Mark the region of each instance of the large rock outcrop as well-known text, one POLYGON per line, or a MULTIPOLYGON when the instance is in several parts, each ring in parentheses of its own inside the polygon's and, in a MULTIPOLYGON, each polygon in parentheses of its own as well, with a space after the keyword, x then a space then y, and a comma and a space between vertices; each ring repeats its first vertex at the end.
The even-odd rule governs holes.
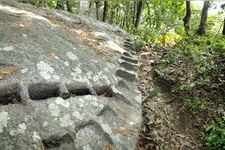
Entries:
POLYGON ((109 25, 84 16, 73 15, 63 11, 42 9, 29 5, 6 1, 5 3, 0 3, 0 118, 0 150, 33 150, 54 149, 71 150, 75 149, 92 150, 110 149, 121 150, 130 150, 135 149, 141 122, 141 95, 137 88, 137 75, 138 63, 133 44, 133 40, 127 33, 115 26, 109 25))

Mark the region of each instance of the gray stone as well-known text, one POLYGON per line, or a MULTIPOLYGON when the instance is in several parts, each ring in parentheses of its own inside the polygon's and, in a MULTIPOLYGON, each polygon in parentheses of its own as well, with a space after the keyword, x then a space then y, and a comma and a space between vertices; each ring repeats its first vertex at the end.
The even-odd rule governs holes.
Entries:
POLYGON ((133 74, 135 73, 127 70, 121 69, 119 70, 117 70, 116 75, 126 80, 131 81, 135 81, 136 79, 136 74, 133 74))
POLYGON ((76 149, 93 150, 100 150, 108 147, 118 150, 135 150, 141 123, 141 94, 138 90, 136 81, 138 61, 133 50, 133 38, 121 29, 85 16, 70 14, 66 12, 57 10, 49 10, 28 5, 9 1, 0 4, 0 77, 0 149, 15 150, 39 150, 43 149, 60 150, 72 150, 76 149), (124 54, 131 54, 126 58, 124 54))
POLYGON ((122 67, 126 69, 126 70, 137 71, 138 69, 138 65, 135 65, 128 62, 123 62, 119 65, 122 67))
POLYGON ((128 62, 135 63, 133 64, 138 64, 138 60, 130 57, 125 56, 121 56, 122 59, 128 62))

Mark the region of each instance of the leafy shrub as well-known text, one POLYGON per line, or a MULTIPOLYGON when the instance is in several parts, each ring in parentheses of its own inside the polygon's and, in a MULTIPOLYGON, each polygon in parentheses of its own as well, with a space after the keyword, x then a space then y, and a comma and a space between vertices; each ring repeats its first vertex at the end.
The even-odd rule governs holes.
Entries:
POLYGON ((161 91, 160 87, 158 87, 154 88, 151 92, 150 90, 148 98, 150 99, 155 97, 158 96, 159 92, 161 91))
POLYGON ((217 119, 216 123, 211 125, 206 125, 205 128, 204 135, 203 137, 209 150, 224 150, 225 148, 225 117, 220 117, 222 118, 217 119))
POLYGON ((146 45, 146 42, 142 39, 138 37, 137 37, 135 41, 135 45, 138 47, 142 47, 142 46, 146 45))
POLYGON ((185 106, 194 110, 197 109, 199 109, 201 105, 203 100, 202 100, 198 97, 194 97, 196 98, 185 98, 183 99, 184 103, 185 106))
POLYGON ((214 50, 216 52, 224 54, 222 53, 225 53, 225 44, 224 39, 221 38, 219 39, 215 42, 213 43, 211 47, 213 51, 214 50))
POLYGON ((176 87, 174 90, 176 94, 175 98, 179 97, 179 99, 182 99, 184 105, 192 110, 196 110, 202 107, 203 102, 211 101, 212 102, 225 102, 224 95, 223 97, 225 82, 225 54, 225 46, 224 37, 218 35, 217 39, 212 35, 207 35, 205 36, 191 37, 186 37, 184 40, 180 41, 165 54, 157 63, 156 69, 158 74, 163 77, 167 80, 171 80, 175 81, 176 87))
POLYGON ((57 4, 57 1, 48 1, 47 4, 49 8, 56 8, 57 4))

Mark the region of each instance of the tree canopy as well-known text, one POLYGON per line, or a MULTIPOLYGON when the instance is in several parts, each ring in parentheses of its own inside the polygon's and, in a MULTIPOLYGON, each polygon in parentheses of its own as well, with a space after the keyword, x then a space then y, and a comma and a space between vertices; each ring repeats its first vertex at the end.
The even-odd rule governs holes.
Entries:
POLYGON ((219 13, 208 16, 208 9, 215 10, 219 7, 223 8, 222 3, 217 1, 213 2, 205 1, 203 7, 195 4, 195 2, 187 1, 119 1, 82 1, 70 0, 64 1, 60 0, 38 1, 21 1, 24 2, 28 2, 39 7, 46 7, 50 8, 66 10, 72 13, 77 13, 87 15, 94 17, 99 20, 112 24, 117 25, 129 32, 137 36, 140 43, 151 41, 152 42, 158 42, 162 43, 175 41, 187 35, 193 35, 197 34, 199 35, 212 33, 212 31, 215 35, 218 31, 222 33, 221 29, 223 28, 219 29, 220 25, 223 21, 223 13, 222 9, 219 13))

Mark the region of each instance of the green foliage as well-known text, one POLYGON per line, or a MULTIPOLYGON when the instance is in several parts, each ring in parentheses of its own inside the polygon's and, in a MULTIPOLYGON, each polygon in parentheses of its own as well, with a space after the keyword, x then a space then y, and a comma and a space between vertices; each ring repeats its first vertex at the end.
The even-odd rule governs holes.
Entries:
MULTIPOLYGON (((185 37, 186 32, 184 31, 183 22, 183 18, 185 15, 186 6, 185 8, 185 1, 174 1, 170 0, 166 1, 145 1, 142 13, 141 25, 137 28, 134 28, 134 23, 136 19, 137 6, 138 2, 136 1, 117 1, 108 1, 108 16, 107 16, 109 24, 115 24, 119 26, 135 36, 138 41, 137 42, 138 45, 142 45, 150 41, 154 43, 172 45, 178 41, 185 37)), ((62 7, 70 5, 73 13, 79 13, 78 1, 74 0, 69 0, 68 4, 63 0, 57 0, 39 1, 31 0, 29 1, 24 1, 22 2, 30 3, 39 7, 45 7, 52 8, 65 9, 67 8, 59 8, 60 4, 62 7)), ((209 16, 207 24, 207 32, 211 34, 217 33, 222 24, 224 15, 222 12, 217 14, 209 16)), ((194 35, 199 24, 201 15, 201 7, 191 4, 192 12, 190 24, 190 34, 194 35)), ((85 14, 93 17, 96 16, 96 8, 95 1, 90 1, 89 6, 89 10, 87 10, 85 14)), ((99 10, 101 19, 103 11, 103 1, 100 1, 100 5, 99 10)), ((221 45, 215 45, 215 49, 222 46, 224 49, 224 46, 220 44, 221 45)))
POLYGON ((158 96, 159 92, 161 91, 160 87, 155 87, 151 92, 150 90, 149 94, 148 98, 151 99, 157 96, 158 96))
POLYGON ((144 64, 142 64, 139 66, 139 70, 141 70, 142 71, 144 67, 144 64))
POLYGON ((211 44, 211 46, 212 50, 220 54, 223 54, 224 56, 225 52, 225 46, 224 37, 220 37, 222 36, 216 38, 218 39, 214 40, 216 41, 211 44))
POLYGON ((195 82, 191 82, 191 83, 182 84, 180 87, 181 90, 191 90, 195 85, 196 87, 196 83, 195 82))
POLYGON ((141 47, 145 45, 146 45, 146 41, 145 41, 141 38, 140 37, 136 37, 135 44, 137 47, 141 47))
POLYGON ((48 1, 47 4, 49 8, 56 8, 57 4, 57 1, 48 1))
POLYGON ((203 134, 203 139, 204 139, 209 150, 224 150, 225 148, 225 117, 220 117, 222 118, 218 118, 215 124, 207 125, 205 127, 204 136, 203 134))
POLYGON ((143 12, 143 19, 144 21, 139 28, 132 32, 140 38, 142 38, 142 40, 147 42, 150 41, 158 43, 164 43, 167 41, 173 41, 177 39, 176 35, 173 29, 176 28, 175 32, 176 30, 180 33, 184 30, 182 29, 181 29, 183 25, 182 21, 180 21, 184 14, 185 10, 184 2, 182 1, 148 1, 150 2, 146 2, 145 6, 146 6, 143 12))
POLYGON ((198 97, 193 97, 195 98, 184 98, 183 101, 185 106, 187 107, 195 110, 200 108, 201 105, 203 100, 202 99, 198 97))
POLYGON ((171 89, 175 91, 175 98, 178 98, 182 100, 184 105, 193 110, 199 109, 204 102, 208 101, 217 102, 221 100, 225 102, 224 96, 222 96, 223 90, 219 90, 224 88, 225 84, 225 66, 224 59, 225 61, 224 48, 225 42, 223 36, 217 36, 215 39, 215 35, 210 34, 203 36, 193 36, 187 37, 183 40, 182 40, 169 50, 167 54, 161 59, 157 63, 155 70, 159 76, 159 79, 163 78, 168 81, 174 81, 171 83, 175 84, 176 89, 171 89), (180 74, 179 72, 185 72, 180 74))

